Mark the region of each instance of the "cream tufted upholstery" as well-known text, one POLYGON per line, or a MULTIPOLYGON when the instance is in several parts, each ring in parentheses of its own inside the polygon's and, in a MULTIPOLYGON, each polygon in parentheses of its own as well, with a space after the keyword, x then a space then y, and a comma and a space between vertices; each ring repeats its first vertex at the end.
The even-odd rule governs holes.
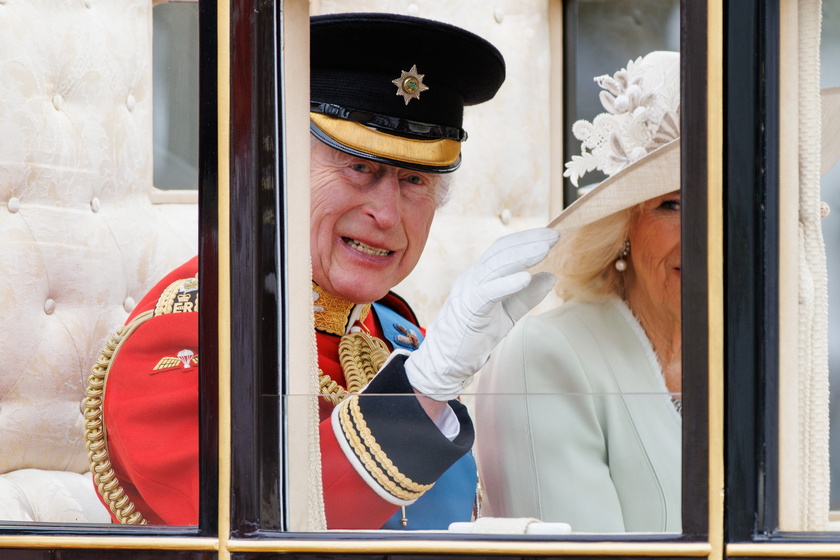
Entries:
POLYGON ((152 0, 0 0, 0 272, 0 518, 42 521, 107 521, 108 516, 96 500, 87 469, 80 404, 89 372, 105 340, 123 321, 148 288, 167 272, 197 252, 197 205, 152 203, 152 0))

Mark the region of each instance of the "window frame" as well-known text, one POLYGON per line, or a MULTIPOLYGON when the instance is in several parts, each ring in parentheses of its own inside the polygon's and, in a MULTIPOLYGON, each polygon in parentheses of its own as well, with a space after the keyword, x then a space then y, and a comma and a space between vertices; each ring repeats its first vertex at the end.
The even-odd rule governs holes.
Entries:
MULTIPOLYGON (((709 491, 704 484, 683 484, 683 534, 605 535, 567 535, 551 540, 534 536, 502 537, 475 537, 459 535, 390 534, 385 538, 375 532, 349 532, 309 533, 287 532, 265 525, 283 517, 278 512, 255 508, 260 496, 277 496, 264 472, 249 467, 258 456, 251 445, 236 439, 232 442, 234 487, 231 521, 235 549, 244 551, 285 550, 320 550, 342 552, 358 550, 392 552, 415 550, 418 543, 423 543, 422 551, 455 553, 473 549, 476 543, 497 553, 514 550, 562 553, 603 542, 611 549, 620 543, 655 550, 670 546, 674 555, 695 555, 709 547, 709 491), (266 491, 259 485, 268 483, 270 490, 266 491)), ((708 480, 709 466, 709 302, 709 277, 706 250, 709 233, 707 213, 709 192, 706 188, 708 162, 706 76, 708 3, 681 0, 682 19, 681 48, 685 51, 681 78, 698 87, 683 89, 682 130, 697 131, 683 136, 683 144, 692 157, 684 157, 682 178, 693 177, 702 186, 684 200, 683 207, 688 207, 695 218, 684 219, 682 235, 684 251, 687 246, 699 256, 686 265, 684 292, 693 297, 683 297, 683 314, 692 317, 691 323, 683 321, 683 341, 691 343, 693 351, 684 360, 684 382, 693 395, 683 401, 683 480, 708 480)), ((234 418, 233 433, 260 433, 260 419, 266 420, 262 410, 254 415, 245 404, 255 398, 254 387, 269 385, 265 369, 238 366, 247 358, 238 359, 232 356, 232 377, 252 376, 240 389, 233 385, 234 418)), ((281 60, 266 50, 248 61, 263 78, 270 69, 276 70, 277 91, 284 91, 281 60)), ((239 26, 234 22, 233 44, 252 44, 252 36, 261 34, 260 26, 273 27, 271 21, 259 17, 248 21, 237 35, 239 26)), ((253 98, 254 85, 234 80, 232 107, 239 107, 244 100, 253 98), (238 102, 237 87, 243 88, 238 102)), ((242 306, 235 324, 254 331, 261 320, 242 306)), ((284 206, 283 190, 278 184, 278 216, 304 210, 284 206)), ((256 237, 248 241, 232 242, 237 254, 261 243, 256 237)), ((275 268, 288 285, 295 272, 279 261, 275 268)), ((283 330, 281 356, 287 356, 294 339, 287 330, 283 330)), ((249 231, 232 216, 232 230, 242 235, 259 235, 258 231, 249 231)), ((251 269, 247 274, 264 274, 243 261, 232 268, 251 269)), ((236 342, 231 352, 252 352, 253 348, 236 342)), ((258 125, 243 119, 242 129, 257 133, 258 125)), ((247 182, 238 183, 233 179, 231 190, 248 189, 247 182)), ((280 161, 274 162, 281 176, 286 162, 280 154, 280 161)), ((252 279, 242 279, 243 285, 257 287, 259 283, 252 279)), ((234 68, 248 66, 234 54, 234 68)), ((285 302, 294 300, 293 293, 283 291, 285 302)), ((234 109, 232 130, 237 130, 237 117, 234 109)), ((285 359, 281 361, 286 368, 293 366, 285 359)), ((280 377, 287 379, 291 373, 286 370, 280 377)), ((280 418, 267 423, 282 424, 280 418)), ((280 233, 284 241, 292 236, 280 233)))

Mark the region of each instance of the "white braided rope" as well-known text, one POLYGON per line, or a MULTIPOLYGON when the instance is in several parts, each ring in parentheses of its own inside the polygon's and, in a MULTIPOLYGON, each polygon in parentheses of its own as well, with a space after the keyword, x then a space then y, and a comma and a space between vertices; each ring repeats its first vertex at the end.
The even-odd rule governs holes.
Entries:
MULTIPOLYGON (((326 531, 326 522, 323 493, 321 459, 319 429, 320 420, 319 413, 319 401, 318 397, 320 392, 317 341, 315 332, 314 311, 310 311, 308 328, 310 333, 310 368, 308 380, 309 394, 308 419, 309 461, 310 467, 309 472, 307 504, 307 531, 326 531)), ((310 260, 310 278, 312 277, 311 258, 310 260)))
POLYGON ((800 230, 799 283, 799 395, 800 415, 799 419, 800 471, 800 530, 820 531, 827 529, 829 506, 829 438, 828 307, 826 261, 821 227, 820 194, 821 115, 820 106, 820 69, 819 56, 822 0, 800 0, 799 5, 799 121, 800 195, 799 220, 800 230))

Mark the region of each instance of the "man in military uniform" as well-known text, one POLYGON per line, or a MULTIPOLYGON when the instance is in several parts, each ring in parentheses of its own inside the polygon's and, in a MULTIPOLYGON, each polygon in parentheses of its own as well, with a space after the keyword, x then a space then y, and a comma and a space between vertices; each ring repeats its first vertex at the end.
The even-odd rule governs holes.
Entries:
MULTIPOLYGON (((320 371, 320 443, 325 512, 328 529, 444 529, 452 522, 470 520, 476 485, 476 468, 470 452, 475 434, 469 416, 456 397, 515 321, 543 299, 553 284, 553 276, 525 271, 543 259, 558 237, 552 229, 531 230, 501 238, 458 280, 432 327, 425 334, 407 303, 389 291, 413 270, 423 251, 435 212, 446 198, 447 175, 460 165, 463 107, 490 100, 504 81, 505 67, 501 54, 485 40, 462 29, 431 20, 388 14, 338 14, 311 18, 311 225, 312 293, 320 371)), ((94 369, 94 377, 108 378, 103 407, 111 469, 92 451, 94 477, 117 522, 196 524, 198 517, 197 386, 197 263, 195 258, 160 282, 137 307, 94 369), (163 353, 171 359, 160 365, 163 353)))

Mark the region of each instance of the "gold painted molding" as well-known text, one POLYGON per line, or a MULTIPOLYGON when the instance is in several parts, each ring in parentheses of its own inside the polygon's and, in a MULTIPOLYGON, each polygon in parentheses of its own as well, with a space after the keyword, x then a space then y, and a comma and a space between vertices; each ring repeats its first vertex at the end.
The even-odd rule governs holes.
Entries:
POLYGON ((724 367, 723 334, 724 330, 723 269, 723 210, 722 206, 723 174, 723 11, 722 0, 709 0, 707 6, 707 184, 708 208, 707 226, 708 306, 708 413, 709 417, 708 436, 708 497, 709 517, 708 521, 709 541, 711 548, 710 560, 721 560, 724 555, 724 367))
POLYGON ((726 554, 730 557, 784 557, 788 558, 825 557, 840 557, 840 542, 835 543, 736 543, 727 545, 726 554))
POLYGON ((218 175, 217 179, 218 221, 218 302, 218 447, 218 510, 219 560, 228 560, 230 556, 225 545, 230 533, 231 451, 231 408, 230 400, 231 368, 231 305, 230 260, 230 160, 231 46, 230 42, 231 24, 231 8, 229 0, 217 0, 217 139, 218 175))
POLYGON ((28 535, 26 536, 0 536, 0 548, 49 549, 109 549, 144 550, 179 550, 218 551, 220 546, 217 538, 183 537, 132 537, 110 536, 62 536, 28 535))
POLYGON ((231 539, 227 544, 231 552, 265 552, 269 551, 298 553, 319 552, 326 554, 377 553, 452 554, 467 554, 471 555, 488 554, 604 556, 691 557, 708 557, 712 550, 708 543, 567 542, 491 542, 478 540, 436 541, 397 540, 386 537, 381 540, 331 540, 317 541, 295 540, 259 540, 231 539))

